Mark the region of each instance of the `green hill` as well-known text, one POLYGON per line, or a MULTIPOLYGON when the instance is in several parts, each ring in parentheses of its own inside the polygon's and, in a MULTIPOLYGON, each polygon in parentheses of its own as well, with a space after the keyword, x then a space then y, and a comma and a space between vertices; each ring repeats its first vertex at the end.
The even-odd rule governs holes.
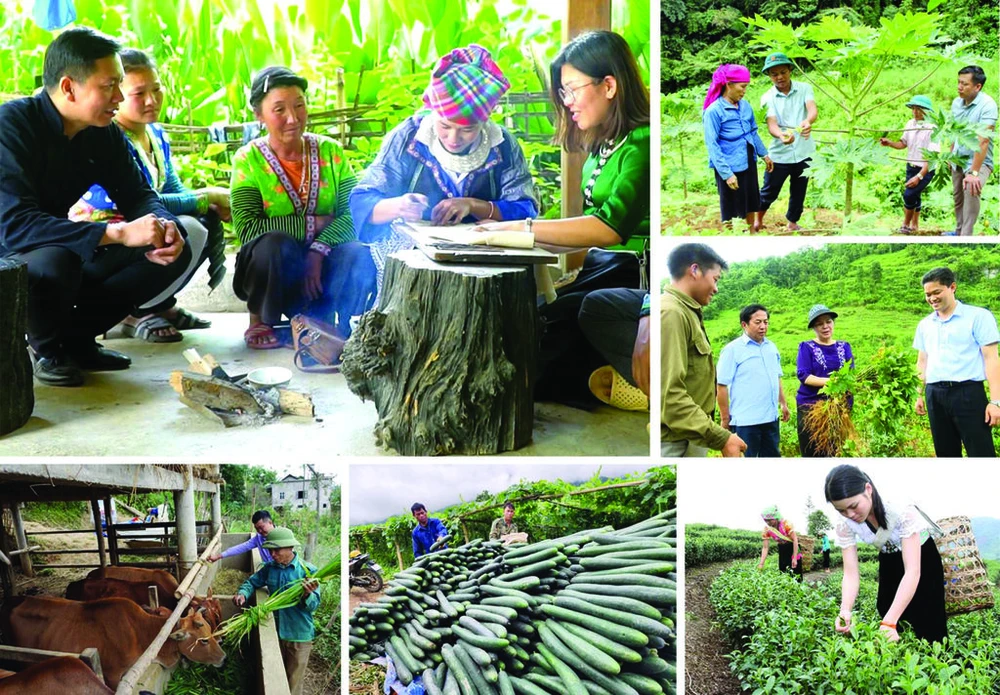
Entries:
POLYGON ((978 547, 981 555, 984 560, 1000 561, 1000 519, 988 517, 977 517, 972 519, 972 524, 978 547))
MULTIPOLYGON (((806 327, 809 307, 821 302, 838 313, 834 337, 851 343, 858 370, 869 364, 883 345, 916 362, 916 353, 911 347, 916 326, 931 310, 925 301, 920 280, 925 272, 936 266, 948 266, 957 273, 957 297, 965 303, 987 307, 1000 317, 1000 249, 994 244, 913 243, 909 244, 829 244, 818 249, 804 249, 785 256, 732 264, 719 283, 719 292, 705 311, 705 324, 717 357, 724 345, 741 334, 738 311, 747 304, 762 303, 770 312, 769 338, 779 347, 784 368, 783 388, 791 405, 799 385, 794 368, 800 342, 814 338, 814 333, 806 327)), ((899 447, 893 455, 933 456, 927 420, 910 413, 891 434, 899 447)), ((794 421, 782 427, 782 450, 785 455, 797 455, 794 421)), ((856 400, 856 425, 862 422, 857 409, 866 407, 862 393, 856 400)), ((887 455, 884 450, 874 450, 873 455, 887 455)))

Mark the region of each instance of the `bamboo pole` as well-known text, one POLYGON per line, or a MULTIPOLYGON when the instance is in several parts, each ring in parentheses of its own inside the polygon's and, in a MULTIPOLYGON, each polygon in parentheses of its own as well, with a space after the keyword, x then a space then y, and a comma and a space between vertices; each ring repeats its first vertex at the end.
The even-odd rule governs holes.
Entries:
POLYGON ((221 544, 221 540, 222 528, 220 527, 197 560, 194 567, 190 570, 174 593, 176 598, 180 598, 194 582, 196 576, 204 571, 209 565, 207 559, 221 544))
MULTIPOLYGON (((614 489, 633 487, 647 484, 647 480, 636 480, 580 490, 573 490, 562 493, 555 493, 543 495, 531 495, 508 501, 516 504, 531 501, 540 501, 559 498, 559 497, 579 495, 614 489)), ((488 505, 461 515, 457 517, 459 521, 492 509, 501 508, 507 503, 505 501, 497 504, 488 505)))
MULTIPOLYGON (((121 680, 116 691, 116 695, 133 695, 137 688, 138 680, 156 657, 160 649, 169 637, 178 621, 188 607, 194 597, 193 589, 189 589, 180 599, 176 607, 154 639, 139 658, 126 673, 121 680)), ((203 570, 204 566, 193 570, 195 571, 203 570)))
POLYGON ((112 516, 112 506, 111 495, 104 497, 103 504, 105 511, 105 516, 108 535, 108 546, 111 565, 119 565, 117 534, 112 516))

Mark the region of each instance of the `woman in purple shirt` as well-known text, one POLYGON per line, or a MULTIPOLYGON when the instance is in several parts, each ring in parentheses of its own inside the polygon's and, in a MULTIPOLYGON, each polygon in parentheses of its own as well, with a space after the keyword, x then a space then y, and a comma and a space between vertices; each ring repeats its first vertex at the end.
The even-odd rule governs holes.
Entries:
MULTIPOLYGON (((834 319, 839 315, 821 303, 810 308, 807 326, 814 331, 816 339, 800 342, 797 360, 797 375, 801 383, 796 395, 798 435, 801 457, 830 457, 836 452, 817 445, 810 430, 804 424, 809 407, 828 397, 820 392, 827 383, 831 374, 847 363, 854 369, 854 357, 849 342, 834 340, 834 319)), ((848 406, 853 406, 849 399, 848 406)))

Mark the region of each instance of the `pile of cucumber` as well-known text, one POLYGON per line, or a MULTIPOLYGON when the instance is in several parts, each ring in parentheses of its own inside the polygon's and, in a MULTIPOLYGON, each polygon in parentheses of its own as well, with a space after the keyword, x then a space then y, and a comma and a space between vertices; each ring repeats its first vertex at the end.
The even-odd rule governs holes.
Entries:
POLYGON ((392 659, 398 678, 406 685, 419 676, 427 695, 655 695, 675 693, 676 511, 671 510, 619 531, 609 527, 579 532, 562 538, 504 548, 501 543, 477 541, 424 556, 388 583, 385 597, 358 607, 350 620, 350 651, 353 660, 369 660, 383 652, 392 659))

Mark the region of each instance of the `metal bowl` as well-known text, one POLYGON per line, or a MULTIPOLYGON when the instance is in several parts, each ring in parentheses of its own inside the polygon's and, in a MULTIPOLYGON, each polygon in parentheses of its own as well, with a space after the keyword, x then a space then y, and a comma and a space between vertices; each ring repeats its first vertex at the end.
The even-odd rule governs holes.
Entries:
POLYGON ((280 387, 288 384, 292 377, 292 373, 289 369, 282 367, 266 367, 253 370, 247 375, 247 379, 250 384, 256 388, 265 389, 275 387, 280 387))

